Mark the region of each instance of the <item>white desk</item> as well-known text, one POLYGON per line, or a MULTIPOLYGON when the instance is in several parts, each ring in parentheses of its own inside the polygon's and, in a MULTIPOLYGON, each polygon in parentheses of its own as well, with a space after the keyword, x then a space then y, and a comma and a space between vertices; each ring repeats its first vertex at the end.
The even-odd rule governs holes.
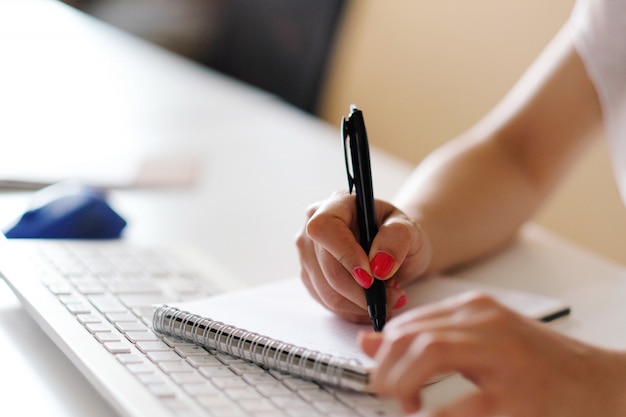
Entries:
MULTIPOLYGON (((287 106, 266 93, 253 90, 120 33, 53 1, 5 0, 0 3, 0 135, 2 146, 13 146, 14 153, 0 152, 0 159, 17 155, 26 164, 55 157, 60 163, 72 164, 78 157, 114 161, 117 156, 170 152, 191 152, 204 164, 195 184, 184 188, 118 190, 111 193, 111 203, 129 222, 124 238, 145 243, 188 244, 218 259, 228 269, 251 283, 297 274, 299 267, 293 240, 302 224, 306 205, 344 187, 346 182, 338 130, 287 106)), ((479 266, 465 272, 471 279, 493 282, 561 297, 573 305, 573 315, 553 325, 570 334, 609 346, 626 347, 626 269, 577 248, 537 228, 530 228, 520 244, 479 266)), ((0 284, 0 386, 2 409, 9 415, 31 415, 39 411, 51 416, 109 416, 115 414, 31 320, 4 284, 0 284)), ((377 150, 372 151, 376 195, 390 198, 411 169, 404 163, 377 150)), ((25 208, 30 192, 7 192, 0 194, 0 225, 5 225, 25 208)), ((437 404, 468 389, 463 380, 452 378, 427 389, 426 403, 437 404)))

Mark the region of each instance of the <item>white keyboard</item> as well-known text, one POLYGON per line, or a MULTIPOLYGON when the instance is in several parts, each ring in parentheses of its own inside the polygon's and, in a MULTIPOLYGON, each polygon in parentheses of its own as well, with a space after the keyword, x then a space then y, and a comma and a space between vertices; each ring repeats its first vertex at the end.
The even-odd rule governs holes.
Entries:
POLYGON ((393 404, 369 395, 339 390, 262 368, 246 361, 156 334, 151 330, 152 304, 207 296, 229 288, 228 276, 216 268, 192 268, 188 260, 173 252, 133 246, 118 241, 102 242, 45 242, 9 240, 0 246, 0 271, 25 306, 42 327, 112 405, 123 415, 134 417, 143 416, 287 416, 291 417, 340 416, 392 416, 401 414, 393 404))

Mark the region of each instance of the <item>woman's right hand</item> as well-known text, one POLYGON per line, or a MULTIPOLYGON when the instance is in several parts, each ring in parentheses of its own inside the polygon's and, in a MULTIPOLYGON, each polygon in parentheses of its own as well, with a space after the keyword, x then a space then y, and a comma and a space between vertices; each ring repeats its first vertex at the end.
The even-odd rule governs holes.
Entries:
POLYGON ((296 241, 301 265, 301 278, 308 291, 319 303, 342 318, 355 322, 370 323, 363 289, 369 287, 375 278, 386 281, 387 293, 388 317, 393 316, 393 309, 402 307, 407 301, 401 286, 421 275, 428 267, 431 257, 430 242, 417 223, 400 210, 388 202, 375 200, 379 230, 372 244, 369 257, 358 243, 358 226, 354 195, 343 192, 335 194, 328 199, 313 205, 307 210, 307 220, 296 241))

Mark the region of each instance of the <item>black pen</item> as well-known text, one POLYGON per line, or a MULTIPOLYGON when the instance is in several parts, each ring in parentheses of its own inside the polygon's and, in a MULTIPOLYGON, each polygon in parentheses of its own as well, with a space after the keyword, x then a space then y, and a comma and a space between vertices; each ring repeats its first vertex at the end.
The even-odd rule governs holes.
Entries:
MULTIPOLYGON (((375 209, 369 149, 363 114, 356 106, 352 105, 348 118, 343 118, 341 127, 349 189, 350 194, 355 188, 357 215, 359 230, 359 243, 368 256, 374 238, 378 231, 375 209)), ((386 321, 386 294, 384 282, 374 277, 373 283, 365 292, 369 316, 375 331, 381 331, 386 321)))

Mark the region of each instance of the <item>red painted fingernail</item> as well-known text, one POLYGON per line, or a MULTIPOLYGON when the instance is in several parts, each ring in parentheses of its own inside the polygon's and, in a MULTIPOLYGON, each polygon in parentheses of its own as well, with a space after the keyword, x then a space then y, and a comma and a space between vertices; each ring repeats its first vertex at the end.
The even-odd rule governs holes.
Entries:
POLYGON ((385 252, 378 252, 373 258, 370 263, 371 270, 374 275, 379 278, 385 278, 391 271, 394 265, 395 260, 392 256, 385 252))
POLYGON ((358 267, 353 270, 353 275, 355 279, 360 286, 364 288, 368 288, 372 285, 373 281, 373 277, 365 270, 362 268, 358 267))
POLYGON ((398 300, 393 308, 394 309, 399 309, 403 307, 407 304, 407 297, 404 295, 402 295, 398 300))

